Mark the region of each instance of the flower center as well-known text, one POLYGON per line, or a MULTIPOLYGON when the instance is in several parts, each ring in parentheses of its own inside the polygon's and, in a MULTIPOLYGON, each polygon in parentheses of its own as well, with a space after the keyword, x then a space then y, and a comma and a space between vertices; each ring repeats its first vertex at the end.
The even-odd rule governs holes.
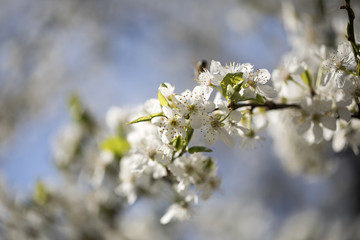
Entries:
POLYGON ((179 125, 179 121, 178 123, 177 119, 173 119, 175 118, 171 119, 169 123, 171 125, 169 126, 177 127, 179 125))
POLYGON ((195 107, 197 106, 193 104, 188 106, 189 113, 193 113, 198 111, 197 107, 195 107))

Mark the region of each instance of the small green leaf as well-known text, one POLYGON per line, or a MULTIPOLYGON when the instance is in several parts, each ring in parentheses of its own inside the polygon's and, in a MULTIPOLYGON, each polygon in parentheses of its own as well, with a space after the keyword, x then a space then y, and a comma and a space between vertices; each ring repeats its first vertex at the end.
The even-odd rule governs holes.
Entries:
MULTIPOLYGON (((238 102, 242 100, 244 98, 240 95, 239 90, 238 90, 234 88, 230 85, 228 85, 227 88, 227 93, 228 99, 229 99, 233 102, 238 102)), ((237 86, 241 85, 239 84, 240 85, 235 85, 237 86)))
POLYGON ((120 158, 124 156, 130 149, 130 145, 128 141, 124 138, 118 137, 110 137, 101 144, 101 149, 109 151, 116 155, 116 156, 120 158))
POLYGON ((215 169, 215 165, 212 159, 210 157, 208 158, 205 160, 204 159, 203 165, 204 163, 204 168, 208 170, 212 170, 215 169))
POLYGON ((162 113, 154 113, 156 114, 152 114, 147 116, 140 117, 137 119, 131 122, 127 123, 127 125, 133 124, 135 123, 147 121, 151 121, 153 119, 151 118, 163 116, 165 115, 162 113))
POLYGON ((183 145, 183 141, 181 137, 179 136, 175 138, 170 144, 172 144, 174 146, 176 151, 178 151, 182 149, 183 145))
POLYGON ((262 96, 258 94, 256 95, 256 99, 255 99, 258 103, 263 104, 265 103, 265 98, 262 96))
POLYGON ((308 69, 303 73, 301 74, 301 78, 302 78, 305 84, 311 88, 312 88, 312 84, 313 82, 311 74, 308 69))
POLYGON ((201 146, 195 146, 188 149, 189 154, 190 153, 203 152, 211 152, 213 151, 209 148, 201 146))
POLYGON ((86 109, 79 96, 75 93, 74 93, 69 97, 68 101, 69 111, 72 118, 76 121, 87 127, 90 131, 94 130, 96 126, 96 122, 91 113, 86 109))
POLYGON ((33 198, 35 202, 39 205, 43 205, 47 203, 49 199, 49 195, 48 194, 44 183, 38 180, 33 194, 33 198))
POLYGON ((189 126, 186 131, 185 145, 187 146, 191 140, 194 130, 193 128, 189 126))
POLYGON ((228 100, 230 97, 227 92, 228 90, 228 86, 229 84, 232 88, 233 87, 240 84, 243 80, 242 75, 243 77, 243 73, 239 72, 241 73, 228 73, 223 79, 220 84, 222 91, 223 96, 227 98, 228 100))
POLYGON ((166 101, 168 100, 164 97, 160 91, 159 89, 158 95, 158 99, 162 107, 163 106, 167 106, 170 104, 166 101))

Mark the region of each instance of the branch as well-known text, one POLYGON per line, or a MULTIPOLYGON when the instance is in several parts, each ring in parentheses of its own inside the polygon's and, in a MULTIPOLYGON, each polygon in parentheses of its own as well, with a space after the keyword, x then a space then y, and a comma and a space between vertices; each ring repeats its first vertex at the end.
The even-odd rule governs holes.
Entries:
POLYGON ((350 5, 350 0, 345 0, 345 5, 341 6, 340 9, 345 9, 347 12, 349 21, 347 27, 347 34, 346 36, 348 40, 351 44, 353 49, 353 52, 356 60, 359 53, 359 49, 356 43, 354 31, 354 23, 355 15, 353 10, 350 5))
MULTIPOLYGON (((258 107, 262 107, 267 109, 268 110, 274 110, 290 108, 301 109, 301 106, 297 104, 285 104, 277 103, 270 101, 268 101, 263 104, 258 103, 254 102, 244 103, 230 103, 228 106, 229 109, 233 111, 239 108, 245 107, 249 107, 251 108, 251 112, 254 108, 258 107)), ((360 119, 360 112, 357 112, 351 116, 351 118, 356 119, 360 119)))
POLYGON ((283 109, 288 108, 292 108, 301 109, 300 105, 296 104, 287 104, 277 103, 270 101, 268 101, 263 104, 253 102, 245 103, 231 103, 227 106, 230 110, 234 110, 243 107, 249 107, 252 109, 256 108, 257 107, 261 107, 265 108, 269 110, 283 109))

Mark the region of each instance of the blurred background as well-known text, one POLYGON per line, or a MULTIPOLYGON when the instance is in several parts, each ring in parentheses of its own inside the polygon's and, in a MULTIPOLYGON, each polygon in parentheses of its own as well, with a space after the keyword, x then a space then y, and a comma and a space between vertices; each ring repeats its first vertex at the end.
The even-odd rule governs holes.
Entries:
MULTIPOLYGON (((0 170, 11 191, 23 196, 31 191, 39 178, 56 185, 59 181, 59 174, 53 160, 52 152, 55 139, 64 125, 70 121, 66 99, 75 91, 100 122, 104 124, 106 111, 112 106, 131 108, 143 104, 147 99, 156 97, 158 86, 163 82, 169 82, 175 85, 177 93, 195 86, 194 68, 198 60, 217 60, 223 63, 236 62, 249 62, 255 65, 255 69, 266 68, 272 71, 280 64, 282 56, 294 47, 282 21, 284 3, 293 4, 298 14, 298 21, 302 22, 308 31, 303 37, 309 41, 330 43, 338 31, 346 31, 346 13, 338 10, 343 1, 303 1, 189 0, 177 1, 155 0, 35 0, 2 0, 0 11, 0 103, 0 170), (324 34, 310 31, 315 29, 314 22, 318 23, 321 30, 326 25, 334 28, 332 38, 327 27, 324 34)), ((212 156, 218 159, 221 188, 212 199, 197 206, 192 220, 177 225, 175 230, 160 228, 165 240, 169 235, 176 239, 347 239, 344 234, 351 228, 356 229, 356 223, 360 208, 360 194, 357 159, 350 153, 323 155, 330 159, 333 167, 330 173, 293 173, 288 171, 274 151, 272 138, 265 132, 266 141, 259 142, 254 150, 245 150, 238 147, 230 150, 220 142, 215 146, 212 156)), ((151 202, 140 201, 127 211, 128 217, 124 229, 137 226, 138 222, 151 217, 151 202)), ((125 233, 129 239, 148 239, 147 230, 125 233)))

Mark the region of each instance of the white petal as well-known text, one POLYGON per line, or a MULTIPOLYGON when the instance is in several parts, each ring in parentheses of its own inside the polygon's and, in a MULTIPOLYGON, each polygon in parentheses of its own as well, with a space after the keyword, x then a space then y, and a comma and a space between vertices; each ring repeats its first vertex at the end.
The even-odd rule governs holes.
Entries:
POLYGON ((173 140, 169 138, 169 135, 167 130, 164 130, 163 135, 162 133, 161 139, 163 142, 167 144, 171 142, 169 141, 173 140))
POLYGON ((172 109, 168 106, 164 106, 163 109, 163 111, 166 117, 171 118, 175 117, 174 116, 174 113, 172 109))
POLYGON ((229 117, 234 121, 236 122, 240 122, 242 118, 242 113, 239 111, 235 111, 237 110, 231 112, 229 117))
POLYGON ((210 128, 207 133, 204 139, 205 144, 210 145, 216 144, 215 143, 217 139, 216 133, 214 129, 210 128))
POLYGON ((242 89, 240 93, 243 94, 241 95, 247 99, 254 99, 256 98, 256 94, 254 90, 250 87, 244 89, 242 89))
POLYGON ((232 148, 234 145, 234 141, 232 137, 230 135, 225 129, 222 128, 218 130, 220 139, 229 147, 232 148))
POLYGON ((155 125, 156 126, 160 126, 160 123, 163 123, 165 121, 165 117, 161 116, 162 117, 155 117, 151 119, 151 123, 155 125))
POLYGON ((181 206, 178 204, 172 204, 164 215, 160 220, 161 224, 165 224, 169 223, 172 219, 176 219, 182 221, 187 219, 190 218, 190 213, 187 208, 185 208, 181 206))
POLYGON ((354 145, 352 144, 350 145, 355 155, 359 155, 359 149, 357 145, 354 145))
POLYGON ((241 65, 240 68, 240 73, 241 71, 244 75, 244 78, 246 78, 253 72, 254 68, 252 64, 248 63, 245 63, 241 65))
POLYGON ((340 118, 348 122, 351 120, 351 115, 352 115, 350 111, 345 107, 340 107, 338 110, 338 111, 340 118))
POLYGON ((186 101, 184 97, 180 95, 177 95, 173 97, 173 102, 177 108, 179 108, 180 111, 186 111, 187 109, 187 105, 185 103, 186 101))
POLYGON ((252 131, 249 129, 241 126, 237 126, 237 128, 241 130, 245 135, 247 135, 252 131))
POLYGON ((298 125, 297 129, 297 133, 301 135, 305 133, 307 131, 308 131, 311 125, 311 121, 309 119, 307 120, 302 124, 298 125))
POLYGON ((214 77, 211 81, 212 84, 216 86, 220 85, 220 84, 224 77, 222 75, 218 74, 214 74, 214 77))
POLYGON ((269 80, 271 75, 270 74, 268 70, 266 69, 259 69, 258 71, 257 69, 256 75, 254 81, 260 83, 260 84, 264 84, 269 80))
POLYGON ((197 114, 193 114, 192 116, 191 114, 189 121, 190 119, 190 124, 192 128, 196 129, 201 127, 202 125, 202 121, 203 123, 201 116, 197 114))
POLYGON ((208 113, 214 110, 215 108, 215 104, 213 102, 209 101, 208 101, 204 103, 204 105, 206 113, 208 113))
POLYGON ((267 85, 263 85, 259 84, 258 86, 257 84, 257 88, 262 95, 268 98, 275 98, 277 95, 277 93, 271 86, 267 85))
POLYGON ((213 90, 211 87, 203 86, 197 86, 193 89, 192 93, 193 97, 200 98, 206 100, 208 100, 213 90))
POLYGON ((185 138, 186 134, 186 132, 185 128, 178 128, 177 130, 177 134, 181 136, 183 138, 185 138))
POLYGON ((323 135, 323 130, 320 126, 319 123, 315 122, 314 123, 313 129, 314 139, 314 143, 320 143, 322 141, 323 135))
POLYGON ((168 83, 164 83, 164 84, 167 87, 165 87, 161 86, 164 85, 162 84, 159 88, 159 90, 164 97, 168 98, 173 94, 175 87, 168 83))
POLYGON ((324 127, 334 131, 336 130, 336 119, 333 118, 327 115, 324 115, 320 117, 320 120, 324 127))
POLYGON ((322 81, 322 85, 324 86, 333 78, 334 74, 333 70, 332 72, 329 73, 325 75, 325 76, 322 81))
POLYGON ((212 60, 210 66, 210 72, 212 73, 216 73, 220 72, 223 67, 222 66, 220 62, 218 61, 216 61, 212 60))
POLYGON ((346 140, 345 136, 342 136, 344 135, 340 133, 342 132, 338 132, 334 134, 332 143, 332 147, 335 152, 339 152, 345 148, 347 140, 346 142, 346 140))
POLYGON ((198 78, 199 78, 199 80, 201 84, 206 86, 210 85, 211 81, 211 80, 213 77, 213 76, 208 70, 204 70, 206 71, 201 72, 198 78))
POLYGON ((345 83, 345 76, 344 78, 345 72, 341 71, 337 71, 334 76, 334 78, 336 82, 338 88, 343 88, 345 83))

